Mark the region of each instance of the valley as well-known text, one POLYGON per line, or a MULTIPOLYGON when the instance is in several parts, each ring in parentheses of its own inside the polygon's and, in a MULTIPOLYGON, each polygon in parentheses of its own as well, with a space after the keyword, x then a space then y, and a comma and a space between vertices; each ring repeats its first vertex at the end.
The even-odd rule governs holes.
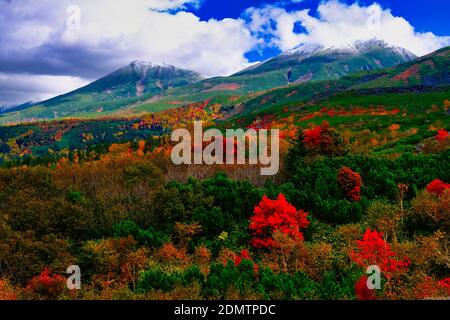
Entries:
MULTIPOLYGON (((450 46, 423 57, 415 57, 406 50, 378 41, 357 42, 346 48, 301 47, 227 77, 205 79, 197 73, 165 65, 135 62, 83 88, 49 100, 3 112, 0 117, 0 299, 189 300, 395 300, 440 299, 450 295, 450 169, 450 46), (274 176, 261 176, 262 164, 175 164, 170 156, 177 146, 170 138, 176 128, 192 134, 197 120, 206 129, 217 129, 222 133, 229 129, 279 130, 280 171, 274 176), (66 289, 63 275, 70 264, 80 266, 82 285, 76 292, 66 289), (367 285, 367 267, 374 265, 381 269, 381 290, 370 290, 367 285)), ((181 314, 206 313, 187 308, 174 310, 181 314)))

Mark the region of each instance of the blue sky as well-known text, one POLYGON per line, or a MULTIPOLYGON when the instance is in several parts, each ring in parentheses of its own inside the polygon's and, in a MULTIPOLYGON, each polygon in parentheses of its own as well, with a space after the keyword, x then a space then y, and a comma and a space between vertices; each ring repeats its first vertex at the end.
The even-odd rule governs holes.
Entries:
MULTIPOLYGON (((446 36, 450 35, 450 20, 449 16, 450 10, 450 0, 379 0, 375 1, 369 0, 360 0, 357 2, 363 5, 368 6, 375 2, 379 3, 382 7, 391 9, 392 13, 396 16, 401 16, 407 20, 420 32, 432 32, 439 36, 446 36)), ((201 6, 197 9, 190 7, 189 9, 202 19, 206 20, 210 19, 239 18, 246 9, 250 7, 256 7, 268 4, 280 3, 283 1, 257 0, 230 0, 226 1, 210 0, 203 0, 201 6)), ((285 1, 284 7, 288 10, 295 10, 310 9, 312 14, 316 16, 316 9, 321 1, 313 0, 305 0, 298 3, 293 3, 289 1, 285 1)), ((281 52, 275 48, 270 48, 263 51, 263 53, 252 51, 246 54, 250 61, 264 60, 281 52)), ((356 2, 352 0, 341 0, 349 5, 356 2)))
POLYGON ((404 48, 419 56, 427 54, 442 47, 450 45, 450 33, 448 21, 450 0, 376 0, 323 0, 94 0, 0 0, 0 89, 0 105, 10 105, 32 100, 42 100, 76 89, 136 60, 164 63, 196 71, 207 77, 230 75, 258 61, 262 61, 303 44, 313 43, 328 47, 349 45, 358 40, 380 39, 391 45, 404 48))
MULTIPOLYGON (((446 0, 378 0, 376 2, 387 8, 390 8, 394 14, 405 18, 409 21, 416 27, 418 31, 429 31, 442 36, 450 34, 449 11, 450 13, 450 1, 446 0)), ((198 10, 193 10, 196 14, 203 19, 215 18, 218 19, 239 17, 246 8, 263 5, 269 3, 275 3, 280 1, 260 0, 229 0, 225 1, 211 0, 204 0, 202 5, 198 10)), ((299 3, 295 3, 287 6, 290 10, 310 8, 314 11, 320 1, 314 0, 306 0, 299 3)), ((366 6, 371 4, 375 1, 359 0, 359 3, 366 6)), ((342 1, 350 4, 356 1, 346 0, 342 1)))

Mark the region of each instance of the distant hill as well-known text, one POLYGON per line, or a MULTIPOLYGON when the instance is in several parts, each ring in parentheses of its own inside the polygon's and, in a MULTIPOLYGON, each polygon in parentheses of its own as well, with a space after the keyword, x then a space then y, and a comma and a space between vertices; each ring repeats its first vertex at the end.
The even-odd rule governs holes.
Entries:
POLYGON ((28 108, 38 103, 40 103, 36 101, 31 101, 20 104, 8 105, 4 105, 0 106, 0 114, 9 112, 13 112, 23 110, 28 108))
POLYGON ((346 75, 362 71, 367 71, 381 69, 394 66, 402 63, 414 60, 416 56, 405 49, 391 46, 384 42, 379 40, 373 40, 369 41, 358 41, 348 46, 339 48, 333 47, 329 48, 325 48, 321 45, 305 44, 297 48, 282 54, 263 63, 251 67, 236 74, 234 76, 255 75, 275 76, 282 77, 281 81, 285 81, 288 83, 302 83, 311 81, 337 79, 346 75))
POLYGON ((181 86, 197 82, 202 79, 198 73, 188 70, 177 68, 171 65, 161 64, 154 64, 150 62, 138 61, 134 61, 128 65, 88 85, 64 96, 44 102, 43 105, 48 105, 55 104, 65 97, 78 94, 90 94, 99 100, 104 101, 114 99, 137 97, 150 94, 158 94, 170 88, 181 86))
POLYGON ((245 97, 249 94, 254 94, 280 87, 327 80, 335 80, 352 74, 376 70, 383 70, 403 63, 412 61, 418 57, 405 49, 391 46, 382 41, 376 40, 370 41, 358 41, 349 46, 341 48, 325 48, 321 46, 312 44, 303 45, 295 49, 261 63, 254 65, 231 76, 206 79, 191 85, 179 87, 169 91, 157 100, 130 108, 130 112, 151 112, 175 107, 172 103, 177 102, 176 106, 213 98, 220 101, 226 101, 226 97, 234 99, 236 95, 245 97))
MULTIPOLYGON (((265 91, 284 86, 292 86, 320 81, 334 81, 356 73, 366 73, 379 70, 380 74, 370 75, 371 79, 377 79, 386 74, 388 68, 407 62, 413 61, 416 57, 407 50, 389 45, 382 41, 373 40, 356 42, 349 46, 341 48, 326 48, 316 45, 304 45, 262 63, 253 66, 228 77, 219 77, 201 80, 200 75, 194 72, 169 66, 136 61, 80 89, 15 112, 7 113, 0 117, 0 123, 30 121, 71 117, 93 118, 114 115, 126 116, 169 109, 195 102, 203 101, 211 98, 220 100, 221 96, 232 97, 236 101, 248 100, 249 95, 259 95, 265 91)), ((428 78, 428 82, 441 80, 428 78)), ((435 68, 442 68, 438 63, 435 68)))
POLYGON ((9 118, 13 120, 28 120, 49 119, 65 117, 85 113, 96 113, 100 114, 104 111, 116 110, 136 102, 162 93, 171 88, 187 85, 200 81, 202 78, 199 74, 193 71, 177 68, 171 65, 163 64, 155 64, 150 62, 138 61, 133 61, 132 63, 84 87, 60 96, 35 104, 29 104, 13 109, 14 113, 10 114, 9 118))
POLYGON ((393 67, 376 71, 366 72, 362 72, 352 75, 347 76, 337 80, 317 81, 290 86, 269 91, 245 102, 241 109, 243 113, 252 112, 257 112, 266 108, 303 102, 313 104, 319 101, 329 99, 335 95, 342 94, 358 96, 362 95, 367 96, 385 94, 404 94, 446 90, 450 83, 450 47, 446 47, 421 58, 393 67))

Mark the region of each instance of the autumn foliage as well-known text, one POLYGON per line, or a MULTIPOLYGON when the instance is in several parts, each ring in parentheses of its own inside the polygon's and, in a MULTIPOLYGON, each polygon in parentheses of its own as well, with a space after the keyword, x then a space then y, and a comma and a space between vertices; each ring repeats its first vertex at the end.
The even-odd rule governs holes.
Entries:
POLYGON ((347 167, 344 167, 339 170, 338 176, 338 180, 347 197, 351 200, 356 201, 361 201, 361 188, 363 183, 360 174, 354 171, 347 167))
POLYGON ((404 257, 403 259, 399 259, 396 253, 392 251, 389 243, 383 239, 383 234, 373 230, 367 229, 362 239, 356 241, 356 249, 350 253, 351 259, 357 264, 364 268, 373 265, 377 265, 385 277, 389 279, 395 274, 401 273, 406 271, 411 263, 409 257, 404 257))
POLYGON ((66 287, 66 280, 61 276, 57 274, 52 274, 48 268, 44 268, 41 274, 31 279, 27 287, 27 291, 38 296, 50 299, 55 299, 63 292, 66 287))
POLYGON ((437 179, 435 179, 427 185, 426 189, 428 193, 430 193, 438 195, 442 195, 446 190, 450 189, 450 184, 446 183, 441 180, 437 179))
POLYGON ((7 281, 0 279, 0 300, 16 300, 17 298, 16 294, 14 293, 9 284, 7 281))
POLYGON ((440 129, 439 131, 438 129, 437 135, 435 137, 436 140, 440 142, 442 142, 446 141, 449 137, 450 136, 448 132, 444 129, 440 129))
POLYGON ((364 275, 355 283, 355 294, 357 299, 360 300, 376 300, 376 296, 374 290, 369 289, 367 285, 368 276, 364 275))
POLYGON ((446 297, 450 296, 450 278, 446 278, 438 281, 429 276, 425 276, 416 286, 414 289, 414 294, 415 298, 420 299, 426 299, 440 297, 446 297))
POLYGON ((262 200, 254 209, 254 215, 250 220, 250 229, 253 233, 253 238, 251 241, 252 246, 256 248, 271 248, 276 246, 276 243, 273 237, 274 233, 279 232, 288 235, 295 240, 303 240, 303 235, 300 229, 308 228, 309 222, 307 218, 308 214, 302 210, 298 210, 288 202, 283 194, 280 194, 276 200, 272 200, 265 196, 264 196, 262 200))
POLYGON ((327 121, 323 121, 321 125, 313 127, 309 129, 304 130, 303 135, 303 143, 309 152, 315 154, 323 155, 327 155, 331 156, 340 154, 344 152, 344 146, 338 133, 330 125, 327 121))
POLYGON ((242 262, 242 261, 246 260, 252 262, 253 264, 254 274, 258 273, 259 269, 258 265, 255 263, 253 261, 248 250, 247 249, 243 249, 240 253, 240 255, 237 255, 237 253, 234 257, 234 263, 236 267, 240 266, 242 262))
POLYGON ((310 129, 305 130, 304 137, 304 142, 306 145, 311 147, 320 145, 320 144, 328 142, 325 139, 324 135, 328 128, 328 125, 324 123, 322 126, 317 126, 310 129))

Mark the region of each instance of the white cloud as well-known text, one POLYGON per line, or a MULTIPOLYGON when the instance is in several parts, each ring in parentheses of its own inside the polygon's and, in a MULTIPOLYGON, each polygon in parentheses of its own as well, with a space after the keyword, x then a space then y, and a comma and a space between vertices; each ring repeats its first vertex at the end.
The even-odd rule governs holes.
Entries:
MULTIPOLYGON (((172 64, 178 67, 194 70, 206 76, 229 75, 250 65, 244 54, 254 47, 256 42, 242 19, 230 19, 202 21, 192 13, 182 10, 187 5, 198 6, 202 0, 114 0, 43 0, 37 5, 32 0, 0 1, 0 72, 12 74, 24 73, 42 75, 81 77, 85 80, 94 80, 137 59, 172 64), (78 6, 80 15, 73 11, 66 11, 73 5, 78 6), (68 28, 68 22, 80 21, 79 28, 73 28, 76 24, 69 24, 72 28, 68 28), (168 9, 179 9, 174 12, 168 9)), ((78 81, 73 81, 70 89, 74 89, 78 81)))
POLYGON ((251 8, 247 9, 246 14, 249 20, 248 24, 251 30, 257 37, 264 38, 271 35, 270 41, 264 41, 262 45, 271 45, 278 48, 283 51, 291 49, 301 43, 308 41, 308 36, 297 34, 293 32, 295 23, 298 22, 303 15, 303 11, 286 12, 285 9, 271 5, 260 8, 251 8))
MULTIPOLYGON (((163 62, 199 72, 206 76, 228 75, 247 67, 249 63, 244 54, 254 49, 273 46, 285 51, 304 43, 317 43, 327 46, 339 46, 358 40, 378 38, 394 45, 405 47, 419 56, 450 44, 450 37, 439 37, 431 33, 420 33, 404 18, 394 16, 390 10, 382 8, 376 3, 368 7, 359 4, 347 5, 334 0, 320 3, 317 16, 312 16, 308 10, 287 11, 283 6, 289 2, 298 3, 303 0, 282 0, 272 5, 248 9, 242 19, 230 19, 202 21, 194 14, 185 10, 187 6, 199 7, 203 0, 42 0, 37 4, 32 0, 0 0, 0 71, 17 83, 20 79, 33 85, 41 81, 49 81, 45 88, 41 88, 43 96, 54 93, 59 94, 76 88, 80 83, 95 79, 137 59, 155 62, 163 62), (80 29, 67 28, 68 21, 73 21, 74 13, 66 11, 71 4, 80 7, 80 29), (299 21, 307 32, 295 34, 294 27, 299 21), (23 79, 19 76, 24 73, 28 74, 23 79)), ((0 100, 5 100, 6 95, 0 92, 0 100)))
POLYGON ((404 18, 394 16, 389 9, 383 9, 379 4, 375 3, 368 7, 357 4, 347 5, 336 0, 320 3, 318 10, 318 17, 312 16, 308 10, 303 10, 288 12, 284 9, 271 6, 259 8, 251 8, 247 10, 247 16, 251 19, 250 26, 253 32, 266 28, 273 37, 269 44, 278 47, 282 50, 288 50, 302 43, 318 43, 326 47, 347 45, 357 40, 369 40, 375 38, 385 41, 390 44, 403 47, 420 56, 427 54, 442 47, 450 44, 450 37, 439 37, 430 32, 423 33, 415 31, 414 27, 404 18), (305 33, 294 33, 294 24, 299 21, 305 29, 305 33))
POLYGON ((155 10, 162 10, 181 9, 186 8, 186 4, 189 4, 195 7, 199 7, 201 1, 199 0, 148 0, 148 7, 155 10))
POLYGON ((87 84, 87 81, 73 76, 56 76, 38 75, 16 74, 8 74, 0 73, 0 96, 1 98, 0 105, 9 105, 26 102, 30 100, 43 100, 51 98, 63 93, 66 93, 74 89, 79 88, 87 84))
MULTIPOLYGON (((119 67, 135 59, 164 62, 185 68, 192 69, 207 76, 224 75, 230 74, 248 65, 248 61, 243 55, 254 47, 255 42, 242 19, 231 19, 202 21, 192 13, 184 11, 173 13, 158 10, 182 8, 187 4, 198 5, 201 0, 115 0, 112 5, 111 0, 42 0, 38 6, 32 0, 20 0, 16 2, 0 1, 0 17, 5 23, 0 24, 0 59, 6 56, 17 61, 25 49, 27 57, 36 52, 48 51, 48 55, 54 55, 63 48, 67 57, 67 50, 74 54, 78 52, 81 59, 86 52, 98 54, 101 58, 93 68, 102 72, 110 71, 115 67, 119 67), (74 18, 74 13, 67 14, 67 9, 71 4, 80 7, 80 29, 67 28, 67 20, 74 18)), ((69 63, 75 68, 78 61, 54 61, 62 57, 52 57, 53 61, 63 65, 69 63)))
POLYGON ((238 19, 231 19, 202 21, 192 13, 184 11, 173 13, 145 10, 145 2, 131 7, 129 1, 121 0, 115 1, 114 7, 102 6, 98 3, 109 3, 108 0, 93 1, 85 0, 82 9, 82 19, 81 30, 66 30, 60 35, 60 40, 67 44, 85 45, 100 50, 112 50, 116 52, 113 56, 124 64, 135 59, 164 62, 188 69, 192 69, 207 76, 224 75, 230 74, 246 66, 248 62, 244 55, 248 51, 254 46, 255 42, 245 25, 245 21, 238 19), (103 10, 99 11, 99 4, 103 10))

